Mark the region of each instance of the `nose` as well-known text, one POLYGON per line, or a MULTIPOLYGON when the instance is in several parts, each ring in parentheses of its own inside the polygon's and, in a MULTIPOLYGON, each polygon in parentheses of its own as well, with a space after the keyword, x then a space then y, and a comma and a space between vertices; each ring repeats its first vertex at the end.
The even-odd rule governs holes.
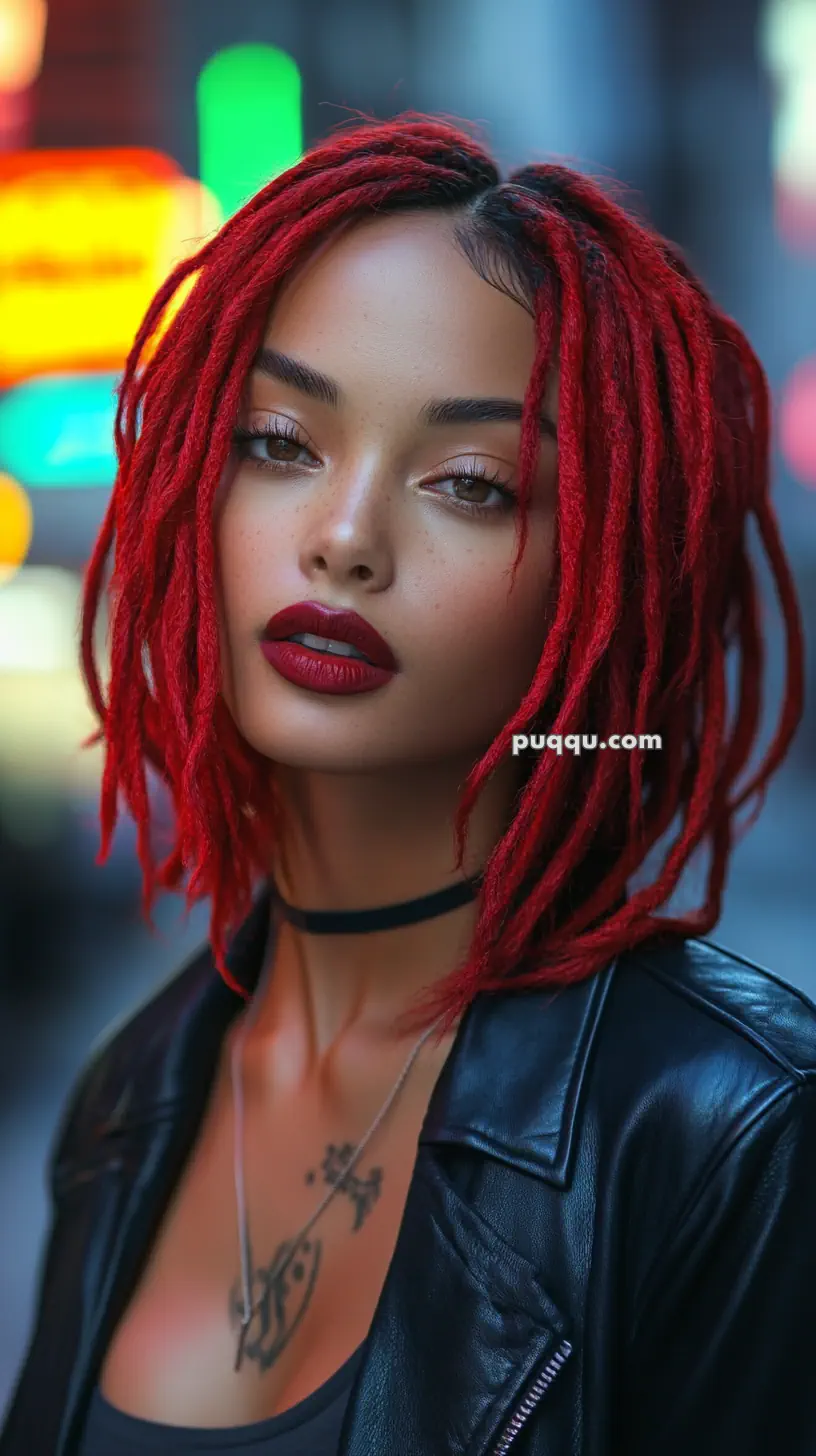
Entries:
POLYGON ((394 554, 385 503, 375 484, 358 482, 357 487, 348 490, 334 489, 309 522, 301 550, 301 570, 309 580, 322 579, 340 588, 349 583, 364 584, 369 590, 378 591, 388 587, 394 576, 394 554))

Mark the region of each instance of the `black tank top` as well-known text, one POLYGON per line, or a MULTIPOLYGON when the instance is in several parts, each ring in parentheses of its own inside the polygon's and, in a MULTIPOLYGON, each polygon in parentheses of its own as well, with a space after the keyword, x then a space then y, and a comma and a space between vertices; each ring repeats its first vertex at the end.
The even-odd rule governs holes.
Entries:
POLYGON ((164 1425, 127 1415, 110 1404, 98 1388, 93 1392, 78 1456, 155 1456, 211 1456, 215 1453, 251 1452, 253 1456, 336 1456, 341 1427, 352 1385, 363 1356, 365 1341, 340 1368, 317 1390, 293 1407, 267 1420, 237 1427, 197 1428, 164 1425))

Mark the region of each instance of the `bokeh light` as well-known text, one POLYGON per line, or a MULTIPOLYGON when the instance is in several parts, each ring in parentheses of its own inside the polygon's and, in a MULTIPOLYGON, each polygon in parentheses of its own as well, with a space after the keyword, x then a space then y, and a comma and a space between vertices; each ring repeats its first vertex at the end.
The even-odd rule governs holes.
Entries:
POLYGON ((0 468, 12 472, 26 487, 85 486, 111 485, 115 479, 116 465, 113 430, 116 406, 115 389, 118 376, 112 373, 90 374, 43 376, 26 381, 0 397, 0 468))
POLYGON ((172 267, 200 245, 204 233, 219 225, 221 213, 211 196, 193 179, 183 177, 172 160, 147 148, 33 151, 0 156, 0 387, 7 387, 33 375, 63 371, 118 369, 124 363, 148 304, 172 267))
POLYGON ((15 92, 24 90, 34 82, 41 69, 47 17, 47 6, 44 0, 0 0, 0 91, 15 92))
POLYGON ((776 223, 780 234, 790 247, 816 252, 816 0, 767 0, 760 28, 760 48, 774 83, 774 118, 771 143, 776 223))
POLYGON ((33 532, 33 511, 28 495, 20 483, 8 473, 0 471, 0 588, 14 575, 27 555, 33 532))
POLYGON ((295 61, 287 53, 267 44, 235 45, 213 55, 199 74, 196 91, 199 139, 199 167, 201 180, 217 198, 226 216, 230 216, 260 188, 299 160, 302 152, 301 77, 295 61))
POLYGON ((785 461, 793 475, 804 484, 816 488, 816 355, 804 360, 794 369, 786 382, 782 392, 779 411, 779 425, 780 445, 785 461))
MULTIPOLYGON (((70 788, 89 791, 97 787, 102 751, 95 749, 83 750, 80 745, 97 726, 79 670, 78 624, 81 598, 81 575, 57 566, 23 565, 12 580, 0 589, 0 693, 4 707, 0 717, 0 783, 12 783, 18 792, 27 786, 39 796, 46 790, 65 791, 70 788)), ((94 635, 98 646, 101 640, 101 629, 94 635)))

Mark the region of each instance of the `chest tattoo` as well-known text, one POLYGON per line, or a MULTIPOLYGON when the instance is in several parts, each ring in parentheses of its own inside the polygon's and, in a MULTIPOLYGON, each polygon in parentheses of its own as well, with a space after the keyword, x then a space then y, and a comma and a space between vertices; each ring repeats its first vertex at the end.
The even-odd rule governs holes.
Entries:
MULTIPOLYGON (((263 1373, 271 1368, 290 1341, 309 1307, 320 1269, 322 1244, 310 1231, 293 1243, 292 1239, 281 1241, 267 1266, 251 1267, 250 1292, 254 1313, 245 1336, 244 1358, 255 1362, 263 1373)), ((336 1188, 336 1197, 347 1196, 355 1209, 351 1232, 358 1231, 380 1195, 383 1177, 382 1167, 373 1167, 364 1179, 353 1170, 345 1175, 344 1171, 354 1151, 354 1145, 347 1143, 339 1146, 329 1143, 319 1169, 323 1182, 336 1188)), ((239 1328, 244 1305, 240 1276, 230 1291, 229 1312, 231 1324, 239 1328)), ((318 1170, 310 1169, 305 1176, 306 1185, 314 1185, 318 1178, 318 1170)))

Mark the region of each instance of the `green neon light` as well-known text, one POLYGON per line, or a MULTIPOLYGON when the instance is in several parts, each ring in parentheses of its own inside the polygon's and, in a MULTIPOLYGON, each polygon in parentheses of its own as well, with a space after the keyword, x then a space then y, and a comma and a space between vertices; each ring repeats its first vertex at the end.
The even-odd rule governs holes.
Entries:
POLYGON ((116 472, 113 436, 116 402, 114 391, 119 377, 112 373, 39 376, 23 382, 0 397, 0 468, 15 476, 26 488, 112 485, 116 472))
POLYGON ((232 215, 259 189, 299 160, 303 150, 301 107, 301 76, 295 61, 283 51, 267 45, 251 44, 230 47, 217 53, 203 66, 196 84, 200 178, 219 200, 226 218, 232 215))

